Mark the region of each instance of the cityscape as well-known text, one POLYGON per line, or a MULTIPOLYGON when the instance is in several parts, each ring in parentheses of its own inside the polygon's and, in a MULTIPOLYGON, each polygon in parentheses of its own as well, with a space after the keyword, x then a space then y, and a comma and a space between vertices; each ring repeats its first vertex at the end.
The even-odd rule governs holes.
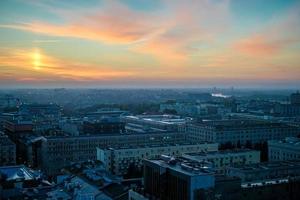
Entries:
POLYGON ((298 0, 257 0, 249 1, 227 0, 84 0, 0 0, 0 200, 214 200, 300 200, 300 4, 298 0))

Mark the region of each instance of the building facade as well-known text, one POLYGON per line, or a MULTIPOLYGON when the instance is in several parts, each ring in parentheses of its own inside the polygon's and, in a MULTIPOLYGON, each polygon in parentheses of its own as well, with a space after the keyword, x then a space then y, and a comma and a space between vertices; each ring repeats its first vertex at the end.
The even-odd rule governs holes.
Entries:
POLYGON ((294 160, 300 160, 300 140, 299 138, 291 137, 290 138, 286 138, 283 140, 274 140, 268 141, 268 157, 269 161, 275 161, 294 160))
POLYGON ((44 171, 49 175, 53 175, 60 172, 61 168, 68 165, 72 162, 79 162, 89 160, 96 160, 97 156, 96 147, 105 148, 117 146, 139 145, 143 145, 164 144, 181 142, 186 140, 185 134, 177 132, 167 132, 161 133, 151 132, 153 133, 137 134, 106 134, 86 136, 58 137, 45 137, 41 145, 41 166, 44 171))
POLYGON ((166 160, 164 157, 163 159, 151 160, 144 160, 144 184, 145 196, 150 197, 149 199, 181 200, 190 200, 199 199, 199 191, 215 187, 215 177, 213 172, 203 163, 193 161, 185 160, 178 161, 174 160, 166 160))
POLYGON ((221 173, 225 172, 226 168, 226 167, 235 165, 237 164, 242 165, 258 163, 260 162, 260 151, 251 150, 247 149, 241 149, 237 150, 228 150, 211 152, 191 153, 184 154, 183 157, 200 162, 203 161, 211 162, 212 163, 214 168, 220 173, 221 173))
POLYGON ((143 163, 143 159, 155 159, 159 158, 161 154, 172 156, 179 156, 184 153, 203 152, 218 151, 218 143, 205 143, 199 144, 179 143, 177 144, 154 145, 142 146, 129 147, 117 148, 113 148, 103 149, 97 148, 97 159, 103 162, 106 167, 106 169, 114 174, 119 175, 123 175, 127 173, 131 164, 138 169, 141 170, 143 163))
POLYGON ((203 121, 201 122, 188 124, 187 127, 188 138, 192 141, 196 142, 205 141, 212 142, 216 142, 220 144, 225 144, 229 142, 235 145, 239 144, 241 145, 245 145, 248 143, 254 144, 264 142, 270 140, 275 140, 282 139, 286 137, 291 137, 299 135, 299 128, 294 126, 290 126, 282 123, 274 122, 270 122, 255 120, 212 120, 210 121, 203 121))

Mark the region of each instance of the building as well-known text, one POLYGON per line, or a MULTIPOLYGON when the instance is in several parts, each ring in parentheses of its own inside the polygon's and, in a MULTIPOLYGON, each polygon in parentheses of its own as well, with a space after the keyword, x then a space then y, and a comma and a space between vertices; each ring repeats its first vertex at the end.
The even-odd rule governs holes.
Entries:
POLYGON ((221 151, 207 152, 187 153, 182 156, 182 157, 201 162, 204 161, 210 162, 214 165, 213 166, 219 173, 223 173, 225 171, 226 167, 231 166, 238 164, 243 165, 251 164, 260 162, 260 151, 258 151, 247 149, 238 149, 236 150, 227 150, 221 151))
POLYGON ((290 101, 292 105, 295 105, 300 106, 300 93, 298 90, 297 92, 290 95, 290 101))
POLYGON ((9 139, 7 135, 6 135, 2 132, 0 132, 0 166, 9 165, 15 165, 16 163, 16 147, 15 143, 14 143, 9 139))
POLYGON ((34 196, 39 195, 40 191, 46 191, 52 188, 53 185, 49 183, 46 179, 44 179, 41 173, 37 171, 31 169, 23 165, 17 165, 15 166, 6 166, 0 167, 0 199, 46 199, 45 195, 43 198, 41 196, 38 198, 34 196))
POLYGON ((291 104, 281 103, 277 103, 274 107, 274 115, 280 117, 295 117, 300 116, 300 108, 299 104, 291 104))
POLYGON ((275 140, 282 139, 286 137, 290 137, 297 136, 300 132, 298 127, 288 125, 283 123, 275 122, 270 122, 259 120, 242 120, 210 120, 192 123, 188 124, 187 127, 188 138, 192 141, 196 142, 203 141, 214 142, 222 144, 230 143, 234 145, 238 145, 255 144, 268 141, 269 140, 275 140))
POLYGON ((242 182, 252 182, 264 180, 278 180, 283 178, 292 177, 296 177, 300 175, 300 161, 279 161, 275 162, 268 162, 255 164, 245 165, 240 165, 232 167, 228 167, 226 171, 227 176, 232 176, 241 178, 242 182))
POLYGON ((181 143, 183 142, 175 144, 164 144, 137 146, 127 147, 113 148, 109 148, 103 149, 97 148, 97 159, 103 162, 106 167, 106 169, 114 174, 118 175, 122 175, 127 174, 131 166, 135 167, 138 171, 142 169, 143 162, 142 164, 143 159, 155 159, 159 158, 161 154, 172 156, 179 156, 185 153, 199 152, 203 152, 218 151, 218 143, 204 143, 200 144, 192 143, 181 143))
POLYGON ((213 188, 215 185, 215 178, 214 173, 207 163, 204 163, 181 159, 183 160, 177 160, 171 157, 164 156, 160 159, 154 160, 144 160, 144 188, 145 196, 151 199, 178 200, 190 200, 199 199, 199 192, 204 189, 213 188))
POLYGON ((169 111, 170 112, 174 112, 177 114, 187 116, 191 116, 193 117, 205 113, 205 110, 202 110, 200 105, 199 105, 192 103, 181 103, 174 101, 167 101, 166 103, 160 104, 160 111, 163 112, 169 111))
POLYGON ((126 129, 130 130, 138 125, 142 126, 145 129, 155 130, 174 131, 178 131, 180 127, 184 127, 185 125, 189 120, 189 118, 183 118, 179 116, 175 115, 139 115, 135 116, 129 115, 131 116, 124 116, 120 118, 126 123, 126 129))
POLYGON ((111 133, 124 133, 125 131, 125 123, 120 121, 118 118, 103 118, 105 119, 90 121, 84 121, 83 124, 83 134, 101 134, 106 133, 104 134, 111 133))
POLYGON ((61 109, 58 105, 54 104, 21 104, 19 108, 19 114, 24 117, 29 118, 32 122, 33 126, 33 130, 36 132, 45 132, 51 129, 56 129, 59 125, 59 121, 61 117, 61 109))
POLYGON ((300 160, 300 138, 290 137, 282 140, 274 140, 268 141, 268 155, 269 161, 274 161, 293 160, 300 160))
POLYGON ((68 165, 72 162, 79 162, 89 160, 96 160, 97 156, 96 147, 105 148, 117 146, 140 145, 164 144, 182 142, 186 140, 185 133, 177 132, 152 132, 150 133, 128 134, 107 134, 84 136, 55 136, 47 137, 42 141, 41 148, 41 166, 44 171, 49 175, 54 175, 60 172, 61 168, 68 165))

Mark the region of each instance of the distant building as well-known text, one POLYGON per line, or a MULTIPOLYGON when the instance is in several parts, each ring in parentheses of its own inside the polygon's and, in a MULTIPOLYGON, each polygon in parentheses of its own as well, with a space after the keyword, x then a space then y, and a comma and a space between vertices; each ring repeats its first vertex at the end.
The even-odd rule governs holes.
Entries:
POLYGON ((210 162, 214 165, 213 166, 219 173, 223 173, 228 166, 232 166, 237 164, 244 165, 258 163, 260 162, 260 151, 258 151, 247 149, 239 149, 237 150, 227 150, 221 151, 207 152, 189 153, 185 153, 182 157, 201 162, 205 161, 210 162))
POLYGON ((292 137, 294 138, 289 137, 291 138, 286 138, 282 140, 274 140, 268 141, 268 155, 269 161, 275 161, 294 160, 300 160, 300 139, 298 138, 292 137))
POLYGON ((286 137, 290 137, 297 136, 300 132, 298 127, 290 126, 283 123, 275 122, 271 122, 256 120, 210 120, 206 121, 187 124, 187 133, 189 139, 195 142, 205 141, 212 142, 216 142, 220 144, 232 143, 234 145, 239 145, 254 144, 259 143, 270 140, 275 140, 282 139, 286 137))
POLYGON ((178 131, 180 127, 183 127, 190 120, 187 118, 183 118, 179 116, 175 115, 140 115, 134 116, 130 115, 128 116, 124 116, 120 119, 126 123, 126 128, 129 129, 133 129, 138 125, 142 126, 145 129, 153 130, 158 129, 156 130, 173 131, 178 131))
POLYGON ((275 116, 286 117, 291 117, 300 116, 300 106, 295 104, 287 104, 277 103, 274 108, 274 114, 275 116))
POLYGON ((290 100, 292 105, 295 105, 300 106, 300 93, 298 90, 297 92, 290 95, 290 100))
POLYGON ((191 143, 181 143, 183 142, 175 144, 165 144, 151 145, 139 146, 141 145, 130 147, 113 148, 103 149, 97 148, 97 159, 103 162, 107 170, 117 175, 123 175, 127 173, 131 165, 132 165, 141 171, 142 165, 142 159, 155 159, 159 158, 161 154, 172 156, 179 156, 184 153, 199 152, 203 152, 218 151, 218 144, 214 143, 205 143, 201 144, 191 143))
POLYGON ((101 134, 106 133, 104 134, 112 133, 116 133, 116 134, 125 132, 125 123, 120 121, 119 119, 109 118, 105 118, 105 119, 94 121, 84 121, 83 124, 83 133, 86 134, 93 134, 91 135, 97 134, 101 134))
POLYGON ((19 114, 24 117, 28 118, 32 121, 33 125, 33 130, 36 132, 45 132, 50 129, 54 129, 58 127, 60 118, 61 116, 61 109, 58 105, 54 104, 21 104, 19 108, 19 114))
POLYGON ((16 147, 15 143, 14 143, 9 139, 7 135, 6 135, 2 132, 0 132, 0 166, 9 165, 15 165, 16 163, 16 147))
POLYGON ((89 120, 100 120, 104 118, 121 118, 119 117, 128 115, 128 111, 121 110, 117 108, 103 108, 96 111, 97 112, 92 112, 86 113, 83 117, 87 118, 89 120))
POLYGON ((201 114, 205 112, 205 110, 201 110, 201 109, 200 105, 197 105, 193 103, 181 103, 172 101, 168 101, 168 102, 161 104, 160 105, 160 110, 161 112, 172 111, 174 112, 174 110, 176 114, 182 115, 189 116, 193 117, 201 114))

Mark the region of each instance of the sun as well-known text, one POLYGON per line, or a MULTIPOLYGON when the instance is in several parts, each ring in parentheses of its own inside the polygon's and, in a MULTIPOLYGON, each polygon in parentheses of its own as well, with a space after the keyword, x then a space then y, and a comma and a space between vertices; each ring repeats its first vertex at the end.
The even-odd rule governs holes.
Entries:
POLYGON ((40 70, 41 68, 41 55, 39 51, 40 50, 35 50, 35 51, 32 56, 33 64, 35 70, 40 70))

